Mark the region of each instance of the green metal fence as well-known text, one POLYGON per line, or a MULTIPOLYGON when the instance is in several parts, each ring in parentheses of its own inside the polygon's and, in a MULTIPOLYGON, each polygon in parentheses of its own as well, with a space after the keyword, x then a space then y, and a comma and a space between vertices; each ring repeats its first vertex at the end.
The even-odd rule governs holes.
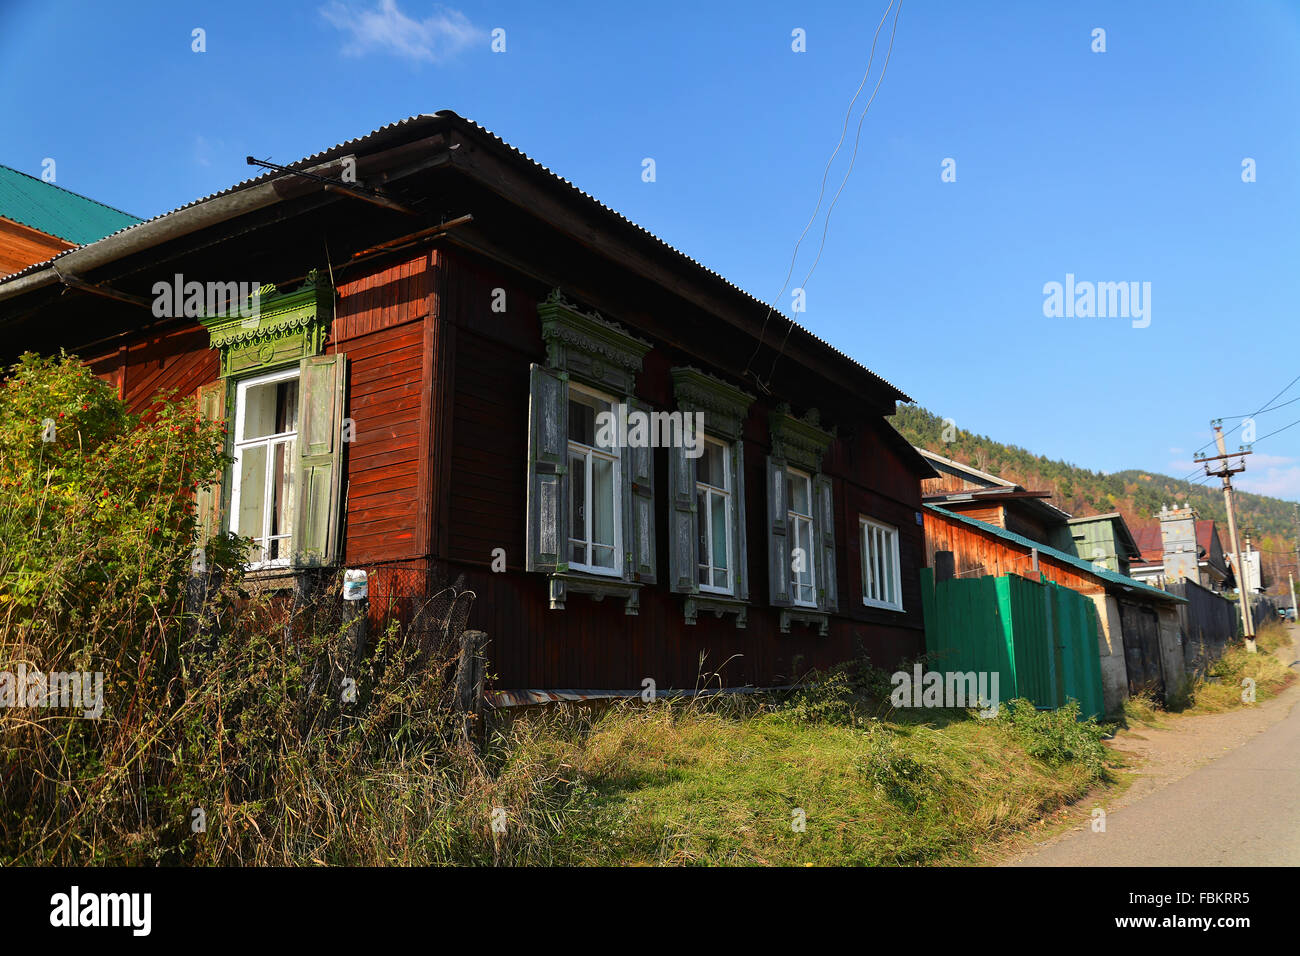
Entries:
POLYGON ((1096 610, 1091 599, 1043 578, 1039 582, 1016 575, 945 580, 936 584, 932 569, 921 569, 927 652, 932 670, 998 673, 1000 699, 1027 698, 1040 708, 1055 709, 1072 699, 1078 701, 1082 717, 1104 714, 1096 610))

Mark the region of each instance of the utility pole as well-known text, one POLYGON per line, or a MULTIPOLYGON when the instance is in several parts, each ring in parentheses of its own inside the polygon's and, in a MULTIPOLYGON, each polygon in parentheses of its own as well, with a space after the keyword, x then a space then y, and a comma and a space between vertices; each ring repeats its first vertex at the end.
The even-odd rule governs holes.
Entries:
POLYGON ((1253 623, 1249 601, 1249 591, 1245 564, 1238 540, 1231 480, 1230 475, 1245 471, 1244 456, 1250 454, 1250 450, 1244 449, 1230 456, 1226 451, 1220 420, 1213 420, 1212 424, 1219 455, 1195 459, 1196 463, 1204 463, 1207 475, 1220 477, 1222 481, 1232 550, 1236 557, 1236 574, 1245 643, 1248 652, 1256 653, 1253 623), (1231 467, 1227 459, 1235 457, 1244 458, 1237 467, 1231 467), (1221 462, 1219 470, 1211 472, 1209 462, 1221 462))
POLYGON ((1291 599, 1292 601, 1292 618, 1294 621, 1296 612, 1296 600, 1294 580, 1294 576, 1292 572, 1288 572, 1291 599))

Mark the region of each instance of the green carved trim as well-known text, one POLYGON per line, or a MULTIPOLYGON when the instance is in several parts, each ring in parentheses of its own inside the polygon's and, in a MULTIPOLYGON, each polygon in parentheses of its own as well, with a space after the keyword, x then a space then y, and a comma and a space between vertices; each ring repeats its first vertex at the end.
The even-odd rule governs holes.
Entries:
POLYGON ((813 472, 821 471, 821 463, 827 449, 835 439, 835 429, 828 431, 820 427, 819 413, 813 408, 801 419, 792 414, 788 405, 783 405, 769 415, 773 457, 813 472))
POLYGON ((653 347, 649 343, 630 335, 619 326, 594 313, 582 313, 556 289, 538 308, 550 368, 566 372, 579 380, 623 394, 632 394, 636 372, 641 372, 644 355, 653 347))
POLYGON ((279 294, 273 286, 263 286, 260 293, 258 315, 225 315, 199 318, 210 335, 210 345, 220 351, 222 377, 226 377, 252 371, 267 371, 292 364, 306 357, 322 353, 333 315, 334 295, 333 288, 313 271, 300 288, 279 294))
POLYGON ((677 404, 682 411, 704 413, 704 431, 732 440, 740 438, 744 422, 754 397, 712 376, 691 367, 677 367, 670 370, 677 404))

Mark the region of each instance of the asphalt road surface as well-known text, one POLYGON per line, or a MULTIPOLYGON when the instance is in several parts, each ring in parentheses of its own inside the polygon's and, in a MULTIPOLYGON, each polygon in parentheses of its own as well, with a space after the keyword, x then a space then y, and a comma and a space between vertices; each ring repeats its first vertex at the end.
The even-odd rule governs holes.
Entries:
POLYGON ((1074 832, 1016 861, 1015 866, 1265 866, 1300 865, 1300 705, 1295 705, 1288 715, 1239 747, 1148 796, 1108 814, 1104 832, 1093 832, 1091 828, 1074 832))

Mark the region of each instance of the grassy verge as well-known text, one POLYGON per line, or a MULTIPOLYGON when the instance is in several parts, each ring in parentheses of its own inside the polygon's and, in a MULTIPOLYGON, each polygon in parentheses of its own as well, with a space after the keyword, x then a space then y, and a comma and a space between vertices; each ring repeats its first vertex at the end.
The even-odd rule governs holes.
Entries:
POLYGON ((1219 713, 1268 700, 1295 680, 1295 674, 1280 662, 1274 651, 1292 644, 1290 634, 1280 622, 1270 621, 1259 627, 1256 637, 1258 652, 1250 654, 1241 640, 1229 645, 1220 659, 1213 663, 1204 674, 1191 679, 1181 693, 1167 706, 1150 695, 1136 695, 1125 701, 1124 722, 1128 725, 1162 726, 1162 718, 1170 714, 1196 714, 1219 713), (1253 701, 1248 699, 1253 690, 1253 701), (1248 679, 1254 686, 1245 684, 1248 679))
POLYGON ((830 865, 947 864, 969 862, 988 845, 1080 797, 1108 776, 1101 728, 1069 711, 1039 713, 1024 701, 1005 705, 999 718, 985 720, 961 711, 927 712, 923 720, 897 713, 875 720, 869 706, 849 702, 829 719, 810 719, 805 698, 779 705, 721 706, 659 702, 649 706, 620 705, 598 716, 553 715, 525 719, 510 728, 507 766, 519 760, 532 767, 564 767, 574 794, 547 837, 551 859, 572 864, 830 865))

